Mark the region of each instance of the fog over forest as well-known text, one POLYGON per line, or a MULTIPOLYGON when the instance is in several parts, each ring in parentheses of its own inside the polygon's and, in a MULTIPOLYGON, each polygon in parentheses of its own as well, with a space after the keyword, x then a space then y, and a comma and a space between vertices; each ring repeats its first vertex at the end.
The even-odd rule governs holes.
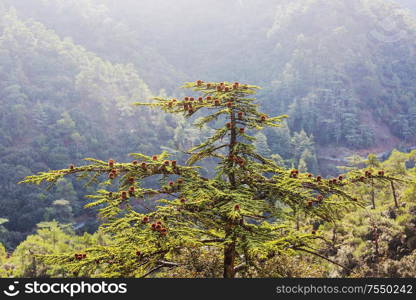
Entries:
MULTIPOLYGON (((152 157, 166 151, 172 155, 168 159, 184 165, 194 158, 200 167, 199 174, 208 180, 216 180, 245 165, 247 174, 257 168, 257 163, 251 168, 249 157, 258 163, 270 162, 277 174, 287 174, 290 179, 338 180, 339 186, 328 180, 328 190, 314 190, 309 196, 322 196, 329 203, 345 202, 350 212, 332 227, 327 220, 343 215, 329 208, 318 213, 301 215, 300 204, 287 195, 305 193, 291 190, 293 183, 281 182, 289 194, 273 192, 270 200, 279 210, 277 214, 257 207, 262 217, 272 215, 273 220, 305 232, 320 231, 328 238, 334 232, 334 245, 318 247, 319 253, 349 268, 341 269, 321 264, 318 259, 289 254, 283 258, 286 268, 277 270, 275 265, 282 261, 274 257, 251 275, 242 272, 239 277, 320 277, 367 276, 415 277, 416 270, 409 266, 416 261, 416 218, 414 176, 414 159, 416 144, 416 4, 413 0, 136 0, 0 0, 0 277, 17 276, 64 276, 69 269, 51 267, 55 262, 46 262, 35 271, 28 250, 40 254, 71 254, 94 245, 108 246, 116 238, 104 232, 98 212, 107 202, 84 207, 93 200, 84 198, 114 183, 122 183, 129 178, 106 170, 104 183, 100 174, 80 180, 63 171, 53 186, 19 183, 28 176, 52 170, 73 170, 86 164, 84 158, 93 158, 105 163, 110 160, 132 162, 131 152, 152 157), (279 126, 248 123, 238 132, 239 138, 248 135, 241 161, 221 150, 216 156, 210 156, 228 134, 215 141, 217 131, 228 126, 231 138, 234 122, 243 120, 242 113, 234 115, 229 99, 214 93, 243 88, 247 84, 247 96, 257 104, 243 113, 264 122, 277 122, 279 126), (172 111, 173 99, 181 104, 185 97, 199 97, 199 91, 211 96, 208 83, 212 83, 213 108, 195 110, 172 111), (384 226, 390 230, 378 233, 385 244, 374 252, 372 231, 384 226), (209 151, 192 158, 189 149, 214 140, 209 151), (218 114, 209 119, 216 105, 232 111, 231 116, 218 114), (150 103, 155 96, 162 102, 158 107, 133 106, 135 102, 150 103), (344 188, 345 177, 353 183, 364 182, 365 186, 344 188), (352 198, 361 203, 366 210, 348 206, 352 198), (211 122, 199 127, 193 125, 205 117, 211 122), (58 236, 55 247, 49 248, 51 236, 58 236), (236 160, 228 170, 225 157, 236 160), (315 271, 305 271, 308 264, 317 265, 315 271), (195 83, 189 90, 182 88, 185 82, 195 83), (382 183, 373 182, 376 173, 382 183), (6 264, 13 265, 13 269, 1 268, 6 264), (277 120, 273 116, 288 116, 277 120)), ((222 277, 220 269, 200 248, 201 264, 212 270, 198 273, 200 277, 222 277)), ((144 186, 154 190, 160 184, 169 184, 171 178, 142 178, 144 186)), ((192 277, 193 267, 187 266, 177 272, 167 270, 161 277, 192 277)), ((118 277, 128 274, 104 269, 94 274, 118 277)), ((234 203, 233 217, 249 197, 239 195, 243 202, 234 203)), ((149 200, 152 210, 163 196, 158 194, 149 200)), ((132 204, 138 214, 146 214, 138 200, 132 204)), ((188 249, 177 258, 181 262, 194 252, 188 249)), ((273 178, 271 169, 264 168, 262 178, 273 178)), ((254 224, 258 221, 242 216, 242 223, 254 224)), ((223 183, 233 183, 236 176, 229 176, 223 183)), ((256 197, 265 192, 256 186, 256 197)), ((242 180, 241 191, 247 187, 246 181, 242 180)), ((212 257, 222 257, 222 249, 212 257)), ((93 276, 84 269, 79 274, 93 276)), ((262 254, 277 250, 262 249, 262 254)))

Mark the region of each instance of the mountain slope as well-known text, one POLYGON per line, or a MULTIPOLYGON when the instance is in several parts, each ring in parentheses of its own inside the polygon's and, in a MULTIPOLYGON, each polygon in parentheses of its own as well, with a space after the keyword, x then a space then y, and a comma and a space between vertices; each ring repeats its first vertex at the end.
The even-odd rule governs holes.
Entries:
POLYGON ((279 55, 284 64, 275 64, 282 71, 271 83, 267 96, 279 100, 278 102, 268 102, 268 108, 272 111, 286 112, 290 115, 289 124, 292 131, 304 130, 315 137, 317 144, 326 147, 346 147, 352 149, 370 149, 380 147, 386 151, 402 142, 410 144, 415 143, 416 131, 415 115, 416 111, 416 90, 413 83, 416 76, 415 38, 416 34, 416 18, 395 6, 382 1, 301 1, 283 1, 269 34, 270 38, 275 40, 279 55), (386 33, 387 21, 392 21, 394 26, 386 33))
POLYGON ((172 135, 174 123, 168 124, 157 115, 151 113, 141 114, 130 104, 139 99, 148 99, 151 95, 149 89, 131 65, 114 65, 74 44, 68 39, 62 40, 40 23, 31 21, 22 22, 11 9, 1 16, 0 33, 0 97, 2 105, 0 111, 0 204, 1 216, 10 220, 4 225, 10 232, 2 238, 10 245, 21 239, 23 234, 30 230, 40 221, 60 217, 53 202, 63 198, 71 201, 71 207, 75 216, 85 212, 81 210, 84 195, 86 191, 79 182, 62 181, 57 188, 45 194, 43 190, 32 187, 15 185, 24 176, 49 169, 64 168, 71 163, 79 163, 81 158, 88 157, 124 159, 127 153, 140 151, 151 153, 159 151, 159 140, 169 140, 172 135), (162 129, 155 133, 153 123, 164 124, 162 129))
POLYGON ((131 108, 130 103, 150 96, 163 88, 170 94, 184 80, 233 80, 262 85, 260 103, 267 112, 289 114, 288 128, 273 129, 260 136, 256 146, 281 164, 325 175, 337 172, 334 165, 343 164, 344 157, 354 153, 389 152, 393 147, 414 145, 416 134, 415 80, 416 76, 416 23, 414 15, 387 1, 377 0, 271 0, 253 1, 187 0, 169 1, 161 0, 125 1, 107 0, 69 1, 47 0, 5 0, 0 3, 0 130, 0 207, 4 217, 10 219, 6 226, 11 232, 6 238, 13 243, 40 221, 59 216, 54 200, 70 199, 74 217, 80 217, 81 200, 85 190, 78 182, 62 182, 59 189, 45 195, 39 190, 14 184, 23 176, 51 168, 62 168, 85 157, 122 159, 126 153, 140 151, 148 154, 159 152, 161 143, 176 151, 178 144, 182 150, 199 138, 190 128, 154 113, 131 108), (320 158, 318 166, 316 152, 320 158))
POLYGON ((157 50, 142 39, 142 31, 133 30, 121 19, 114 19, 104 1, 84 0, 67 1, 53 0, 5 0, 6 6, 15 8, 19 16, 24 19, 31 18, 43 24, 48 28, 53 30, 61 39, 69 37, 76 43, 99 56, 114 63, 130 63, 136 66, 136 70, 153 91, 157 92, 161 89, 174 89, 184 78, 184 74, 174 68, 157 50))

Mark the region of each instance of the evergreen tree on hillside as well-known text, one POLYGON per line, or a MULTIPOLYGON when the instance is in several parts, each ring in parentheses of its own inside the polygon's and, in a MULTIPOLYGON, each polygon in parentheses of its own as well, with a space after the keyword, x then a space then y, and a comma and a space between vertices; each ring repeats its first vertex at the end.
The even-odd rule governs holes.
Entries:
POLYGON ((258 153, 264 157, 268 158, 271 157, 271 150, 268 145, 268 141, 267 136, 260 132, 255 135, 255 139, 256 139, 253 143, 257 152, 258 153))
POLYGON ((100 183, 100 188, 95 195, 88 196, 93 201, 85 206, 99 208, 103 231, 110 235, 112 242, 106 245, 96 245, 72 254, 47 255, 42 258, 47 263, 61 265, 75 276, 134 277, 146 277, 165 268, 171 269, 180 266, 184 261, 179 259, 184 252, 199 249, 219 254, 223 268, 223 276, 227 278, 248 276, 258 262, 301 251, 313 253, 310 247, 318 235, 309 227, 299 227, 300 219, 314 218, 329 221, 339 218, 341 210, 360 203, 342 190, 347 180, 327 180, 280 167, 273 161, 257 153, 254 145, 256 132, 268 127, 278 127, 285 116, 271 117, 259 112, 252 96, 259 87, 237 83, 205 83, 199 80, 194 83, 186 83, 184 87, 192 90, 192 95, 180 100, 175 99, 155 98, 155 102, 137 104, 159 108, 168 113, 183 114, 189 118, 195 118, 194 126, 203 129, 209 123, 219 124, 210 137, 186 152, 188 156, 187 165, 181 165, 175 160, 171 160, 167 151, 159 155, 130 154, 136 159, 126 163, 117 162, 111 159, 107 162, 94 159, 86 159, 91 164, 82 166, 70 166, 66 169, 44 172, 28 177, 22 182, 39 184, 45 182, 53 184, 66 175, 76 175, 81 179, 88 179, 88 183, 100 183), (217 164, 212 177, 202 176, 203 170, 196 165, 204 159, 215 160, 217 164), (160 187, 149 186, 149 178, 159 179, 160 187), (297 217, 297 226, 293 226, 292 215, 297 217), (158 204, 154 208, 154 199, 158 204))
POLYGON ((357 155, 348 158, 350 166, 344 167, 339 167, 339 169, 349 171, 343 175, 354 179, 352 181, 355 185, 345 189, 352 193, 360 192, 362 200, 371 203, 371 208, 376 209, 377 204, 375 199, 384 199, 382 198, 392 199, 395 209, 399 208, 399 196, 397 193, 398 186, 409 184, 413 180, 406 169, 406 161, 413 160, 414 153, 403 153, 393 150, 389 158, 383 162, 380 161, 375 154, 369 154, 366 159, 357 155), (356 184, 360 183, 358 187, 356 184))

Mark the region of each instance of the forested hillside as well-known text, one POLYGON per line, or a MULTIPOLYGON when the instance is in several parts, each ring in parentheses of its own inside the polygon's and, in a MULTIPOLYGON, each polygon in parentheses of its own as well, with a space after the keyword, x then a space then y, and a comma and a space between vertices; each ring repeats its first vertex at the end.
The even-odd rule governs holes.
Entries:
MULTIPOLYGON (((27 176, 40 172, 81 166, 84 158, 121 161, 130 160, 128 153, 156 154, 164 150, 171 152, 179 163, 186 163, 189 149, 204 141, 222 124, 223 119, 219 118, 197 130, 185 115, 172 115, 148 108, 137 109, 132 102, 148 102, 154 96, 181 101, 186 95, 180 83, 201 78, 207 82, 246 82, 261 87, 256 96, 258 107, 267 115, 288 115, 279 126, 253 132, 251 143, 259 155, 281 167, 325 178, 346 172, 338 166, 366 168, 368 154, 375 153, 380 168, 391 169, 395 176, 413 181, 412 157, 404 153, 416 148, 416 6, 413 1, 363 0, 182 0, 174 1, 158 0, 126 1, 106 0, 2 0, 0 6, 0 241, 11 252, 29 235, 50 230, 66 239, 75 234, 90 233, 85 239, 107 238, 96 232, 99 225, 95 208, 84 209, 85 195, 93 193, 97 189, 95 178, 89 186, 75 177, 60 178, 52 188, 16 184, 27 176), (391 167, 389 161, 402 159, 391 167)), ((413 186, 407 181, 397 185, 398 201, 408 204, 396 212, 402 219, 392 221, 398 234, 408 230, 403 219, 413 219, 413 186)), ((340 228, 341 240, 359 246, 363 253, 352 253, 358 261, 370 251, 340 228)), ((215 175, 215 158, 201 161, 202 173, 207 177, 215 175)), ((389 211, 390 202, 377 193, 377 214, 389 211)), ((406 242, 406 255, 386 254, 387 259, 399 260, 413 252, 413 241, 406 242)), ((366 226, 358 207, 357 214, 345 222, 366 226)), ((344 276, 353 273, 336 271, 327 266, 318 276, 331 273, 344 276)), ((333 250, 324 249, 325 254, 339 261, 333 250)), ((369 202, 363 189, 355 196, 369 202)), ((37 274, 18 272, 30 276, 57 272, 45 270, 37 274)), ((368 263, 369 270, 355 270, 361 274, 375 272, 368 263)), ((150 179, 149 185, 154 187, 159 181, 150 179)), ((209 112, 201 112, 200 117, 206 117, 209 112)), ((354 250, 341 248, 342 253, 354 250)), ((294 262, 288 257, 288 265, 294 262)))
MULTIPOLYGON (((79 215, 80 204, 79 200, 85 192, 78 183, 63 180, 55 193, 46 195, 38 190, 15 185, 24 176, 44 169, 65 167, 71 163, 79 163, 82 158, 91 156, 102 157, 113 156, 119 159, 132 150, 154 151, 159 149, 158 140, 172 137, 174 129, 167 124, 156 132, 152 124, 161 124, 166 121, 153 114, 140 115, 130 107, 132 99, 148 99, 152 94, 132 65, 112 64, 66 39, 62 40, 52 31, 37 22, 20 20, 12 10, 2 15, 0 44, 1 58, 1 83, 0 93, 2 101, 1 118, 0 150, 1 160, 1 200, 2 216, 10 220, 6 226, 11 231, 26 233, 42 220, 55 218, 56 206, 53 201, 63 199, 70 201, 75 215, 79 215)), ((21 236, 11 233, 6 239, 13 241, 21 236)))
POLYGON ((413 83, 415 60, 415 20, 413 16, 381 1, 311 1, 308 6, 305 1, 292 1, 290 5, 282 5, 269 33, 272 38, 285 43, 278 43, 283 63, 278 77, 271 83, 271 97, 279 99, 278 104, 270 102, 270 110, 283 111, 287 112, 292 116, 289 120, 289 125, 292 131, 305 130, 307 134, 314 136, 318 151, 323 157, 344 158, 349 151, 345 148, 357 150, 362 149, 361 153, 390 151, 392 145, 397 147, 401 144, 414 145, 415 130, 414 113, 416 108, 414 103, 415 91, 413 83))
MULTIPOLYGON (((121 17, 117 18, 110 13, 110 6, 106 5, 104 1, 89 0, 85 1, 67 1, 49 0, 45 1, 31 0, 22 0, 12 1, 6 0, 7 6, 14 7, 22 18, 31 18, 40 22, 48 28, 53 30, 61 38, 69 37, 75 44, 81 45, 98 56, 114 63, 132 64, 136 66, 136 70, 148 85, 155 91, 175 87, 178 80, 182 80, 183 76, 180 70, 174 68, 162 55, 158 54, 158 50, 143 39, 147 26, 141 23, 139 27, 132 27, 121 17)), ((139 14, 142 10, 134 10, 139 14)))

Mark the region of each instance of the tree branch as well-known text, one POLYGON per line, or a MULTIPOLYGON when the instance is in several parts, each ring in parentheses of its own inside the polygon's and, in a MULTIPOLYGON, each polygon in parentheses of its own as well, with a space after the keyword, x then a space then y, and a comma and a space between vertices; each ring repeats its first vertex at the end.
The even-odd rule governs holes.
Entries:
POLYGON ((237 266, 234 268, 234 272, 236 273, 240 271, 249 267, 246 263, 241 263, 241 264, 237 266))
POLYGON ((348 271, 353 272, 351 269, 336 262, 328 258, 313 251, 308 250, 303 248, 295 247, 292 249, 305 252, 319 257, 327 261, 344 269, 348 271))
POLYGON ((210 239, 202 240, 199 242, 204 243, 213 243, 217 242, 220 243, 225 241, 224 239, 218 238, 216 239, 210 239))
POLYGON ((164 261, 159 261, 160 265, 159 265, 152 269, 148 272, 139 278, 144 278, 161 269, 162 268, 167 267, 172 268, 180 266, 180 264, 172 262, 164 261))

